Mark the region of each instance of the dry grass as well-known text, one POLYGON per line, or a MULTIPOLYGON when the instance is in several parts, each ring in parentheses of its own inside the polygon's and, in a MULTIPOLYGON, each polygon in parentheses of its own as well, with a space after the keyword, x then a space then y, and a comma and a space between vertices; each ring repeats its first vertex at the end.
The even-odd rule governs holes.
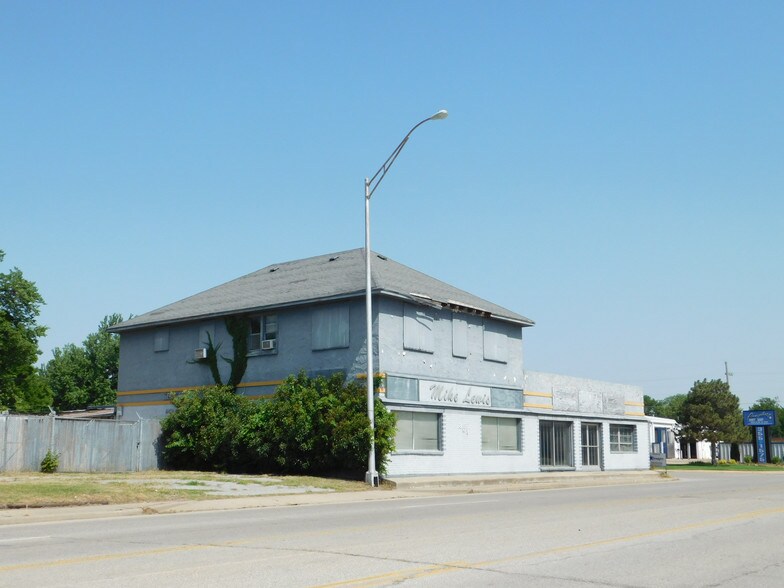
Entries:
POLYGON ((228 482, 241 485, 282 486, 292 487, 292 492, 303 486, 337 492, 366 490, 367 486, 360 482, 337 479, 300 476, 243 476, 198 472, 170 471, 152 471, 146 472, 115 474, 90 474, 58 473, 52 474, 26 473, 0 474, 0 508, 15 508, 101 504, 113 504, 183 500, 201 500, 227 497, 208 494, 211 489, 204 482, 228 482), (172 487, 176 482, 177 488, 172 487))

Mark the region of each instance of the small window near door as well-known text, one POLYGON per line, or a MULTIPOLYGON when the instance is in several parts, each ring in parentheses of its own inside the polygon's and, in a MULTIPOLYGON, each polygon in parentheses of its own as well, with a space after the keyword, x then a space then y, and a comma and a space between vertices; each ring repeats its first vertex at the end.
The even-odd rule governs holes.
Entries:
POLYGON ((636 437, 636 427, 633 425, 610 424, 610 451, 616 453, 635 453, 637 448, 636 437))

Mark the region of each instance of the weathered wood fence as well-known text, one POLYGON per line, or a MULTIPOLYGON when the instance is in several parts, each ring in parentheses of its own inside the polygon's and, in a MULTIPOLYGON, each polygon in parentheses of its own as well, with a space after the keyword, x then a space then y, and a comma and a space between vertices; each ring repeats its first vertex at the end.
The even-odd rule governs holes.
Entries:
POLYGON ((59 418, 55 416, 36 416, 0 415, 0 472, 39 471, 41 462, 48 450, 59 455, 59 472, 123 472, 161 469, 160 451, 158 446, 161 430, 159 420, 120 421, 110 420, 83 420, 59 418))

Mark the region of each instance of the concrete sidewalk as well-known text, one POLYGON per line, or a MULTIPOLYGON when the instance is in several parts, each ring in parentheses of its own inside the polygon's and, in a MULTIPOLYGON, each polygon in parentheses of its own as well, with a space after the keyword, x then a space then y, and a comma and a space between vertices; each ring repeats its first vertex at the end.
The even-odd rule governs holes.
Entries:
POLYGON ((657 483, 673 479, 664 476, 658 471, 625 471, 621 472, 567 472, 487 475, 437 476, 387 479, 382 487, 358 492, 318 493, 239 497, 210 500, 190 500, 111 505, 100 505, 14 509, 0 510, 0 526, 46 522, 125 517, 130 516, 204 512, 258 508, 354 503, 366 501, 391 500, 436 495, 444 496, 470 493, 522 491, 568 488, 657 483))

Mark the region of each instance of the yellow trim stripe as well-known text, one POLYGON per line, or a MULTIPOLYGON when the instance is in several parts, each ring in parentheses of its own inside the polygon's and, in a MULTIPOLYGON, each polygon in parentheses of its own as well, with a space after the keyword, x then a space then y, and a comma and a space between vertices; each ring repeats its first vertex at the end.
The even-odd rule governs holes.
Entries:
POLYGON ((241 383, 237 385, 238 388, 253 387, 274 386, 278 386, 283 384, 284 380, 274 380, 272 381, 267 381, 253 382, 241 383))
POLYGON ((180 392, 195 389, 204 386, 188 386, 186 387, 176 387, 156 389, 152 389, 131 391, 127 391, 117 392, 117 397, 124 396, 158 394, 168 393, 175 392, 180 392))
POLYGON ((644 403, 633 401, 626 401, 624 404, 627 406, 633 406, 644 407, 644 403))
POLYGON ((638 416, 643 417, 641 416, 646 416, 644 412, 625 412, 625 416, 638 416))
MULTIPOLYGON (((373 377, 380 378, 386 378, 388 374, 381 372, 375 372, 375 376, 373 377)), ((365 373, 360 373, 356 375, 356 379, 361 379, 363 380, 367 378, 367 374, 365 373)))
POLYGON ((525 396, 539 397, 546 398, 552 398, 554 394, 550 393, 535 392, 529 391, 522 391, 525 396))
POLYGON ((551 410, 553 409, 552 405, 541 404, 531 403, 525 403, 523 404, 524 408, 530 408, 547 409, 551 410))
POLYGON ((117 403, 117 406, 124 407, 146 406, 159 405, 169 405, 172 403, 166 399, 162 401, 155 401, 135 402, 121 403, 117 403))
MULTIPOLYGON (((194 390, 205 387, 205 385, 197 385, 182 387, 176 387, 153 389, 117 392, 117 397, 126 396, 144 395, 155 394, 163 394, 175 392, 181 392, 190 390, 194 390)), ((268 386, 277 386, 282 384, 284 380, 275 380, 271 381, 239 383, 238 388, 268 386)))

